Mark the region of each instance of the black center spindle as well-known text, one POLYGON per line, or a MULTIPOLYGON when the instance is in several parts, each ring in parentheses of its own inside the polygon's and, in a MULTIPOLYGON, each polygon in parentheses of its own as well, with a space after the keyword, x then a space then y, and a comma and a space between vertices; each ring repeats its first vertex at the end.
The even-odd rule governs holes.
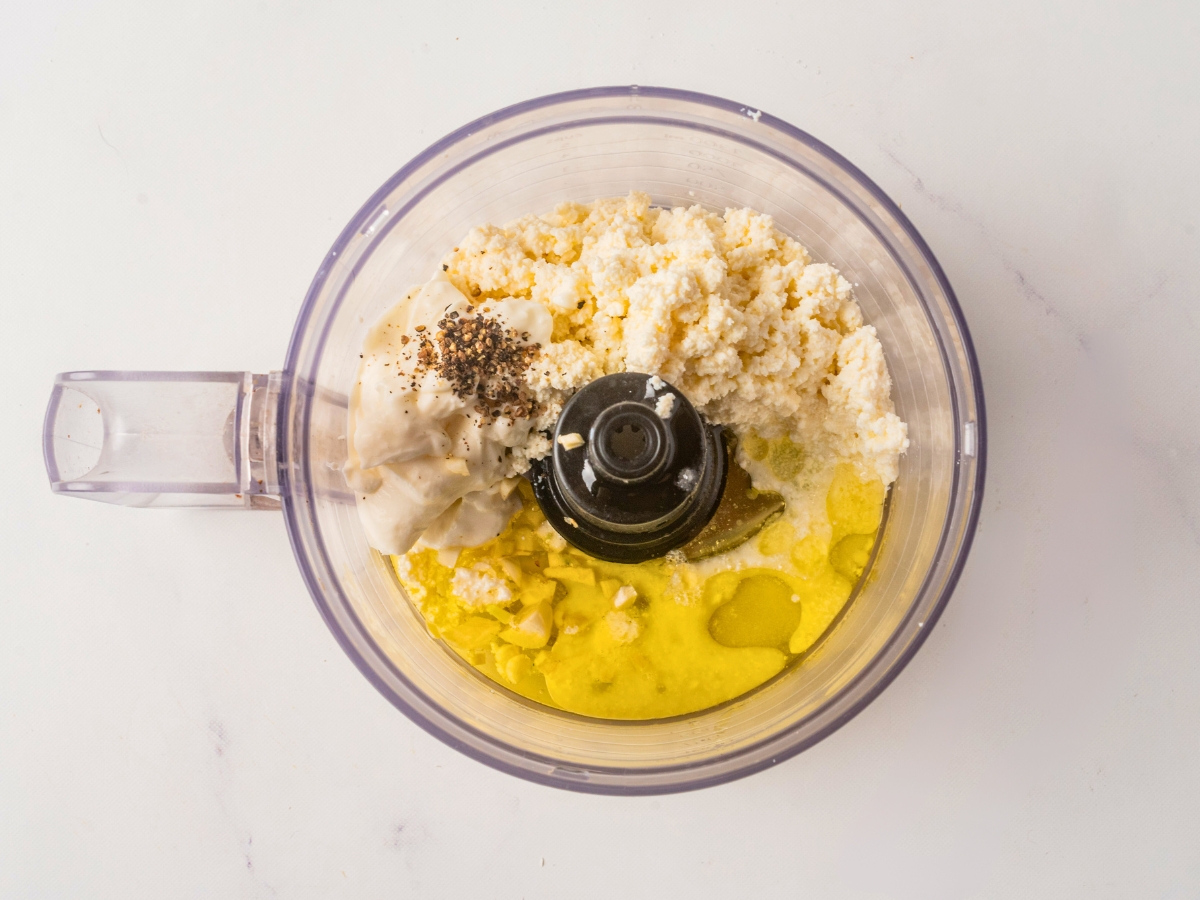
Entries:
POLYGON ((567 403, 555 427, 553 453, 534 464, 530 476, 539 505, 557 531, 573 545, 598 558, 621 562, 634 562, 659 557, 683 545, 702 530, 720 503, 727 467, 726 453, 719 426, 709 426, 682 393, 669 384, 639 373, 620 373, 600 378, 578 391, 567 403), (674 403, 662 404, 663 396, 674 395, 674 403))

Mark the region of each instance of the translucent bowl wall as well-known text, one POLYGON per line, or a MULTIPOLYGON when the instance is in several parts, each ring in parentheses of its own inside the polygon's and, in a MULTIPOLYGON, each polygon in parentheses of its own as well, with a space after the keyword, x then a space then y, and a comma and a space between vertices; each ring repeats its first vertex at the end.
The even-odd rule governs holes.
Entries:
POLYGON ((289 348, 281 428, 284 509, 298 559, 322 614, 350 657, 385 696, 421 726, 474 758, 527 779, 583 791, 647 793, 689 789, 742 776, 793 755, 845 723, 883 689, 919 647, 953 588, 972 539, 983 481, 984 413, 978 370, 961 312, 935 258, 902 213, 858 170, 812 137, 765 114, 716 98, 663 89, 610 88, 556 95, 502 110, 448 136, 401 170, 373 196, 339 238, 313 281, 289 348), (623 194, 643 190, 660 206, 751 207, 773 215, 778 226, 808 247, 814 259, 834 264, 853 284, 865 316, 878 330, 893 377, 897 412, 910 426, 911 449, 904 455, 873 566, 842 618, 801 662, 744 697, 705 712, 651 722, 612 722, 558 712, 526 700, 483 677, 431 636, 382 557, 368 547, 340 470, 346 449, 346 403, 367 329, 403 290, 430 277, 442 255, 476 224, 504 222, 566 202, 623 194))

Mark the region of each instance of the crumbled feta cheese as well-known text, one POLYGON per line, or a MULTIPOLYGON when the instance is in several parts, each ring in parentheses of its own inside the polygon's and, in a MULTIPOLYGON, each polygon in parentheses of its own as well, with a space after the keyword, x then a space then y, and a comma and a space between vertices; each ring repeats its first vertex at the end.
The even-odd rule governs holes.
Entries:
MULTIPOLYGON (((637 192, 588 204, 564 204, 547 214, 526 216, 504 227, 475 228, 444 261, 449 279, 463 292, 496 291, 541 302, 553 317, 552 341, 544 345, 525 376, 544 412, 536 427, 549 431, 570 394, 600 375, 627 370, 651 374, 647 390, 661 416, 671 402, 658 394, 670 381, 712 422, 773 437, 790 435, 812 460, 830 467, 838 460, 852 459, 890 484, 907 443, 906 427, 894 413, 882 350, 874 330, 865 326, 849 282, 828 264, 813 263, 804 247, 777 229, 771 217, 746 208, 713 212, 698 206, 656 209, 646 194, 637 192)), ((527 455, 544 455, 548 446, 527 455)))
POLYGON ((862 455, 876 460, 876 467, 886 484, 896 479, 899 453, 908 447, 907 427, 894 413, 890 395, 892 382, 873 326, 863 326, 841 339, 837 349, 838 371, 821 390, 830 407, 825 426, 847 456, 862 455))
POLYGON ((474 229, 445 258, 435 280, 413 290, 371 331, 352 408, 355 429, 346 477, 355 491, 370 544, 388 553, 405 551, 458 498, 524 472, 553 449, 547 436, 572 393, 602 375, 627 371, 650 374, 646 397, 664 419, 673 414, 674 394, 661 392, 670 382, 710 421, 767 439, 786 437, 803 449, 807 488, 773 483, 766 466, 749 466, 756 483, 785 492, 791 509, 803 502, 819 509, 820 480, 845 460, 891 484, 908 443, 907 427, 894 412, 888 370, 875 328, 865 325, 850 284, 832 265, 812 262, 806 248, 777 229, 771 217, 749 209, 655 208, 644 192, 560 207, 550 212, 474 229), (538 414, 518 422, 482 416, 468 401, 453 398, 429 374, 415 382, 413 347, 400 334, 415 321, 434 323, 446 311, 479 302, 505 319, 539 348, 523 377, 538 414), (450 432, 468 422, 461 448, 450 432))
POLYGON ((640 623, 621 611, 612 611, 605 615, 605 621, 614 639, 619 643, 629 643, 633 641, 639 636, 641 629, 640 623))
POLYGON ((486 566, 478 565, 471 568, 455 568, 451 580, 451 592, 467 607, 476 608, 491 604, 505 605, 513 600, 512 590, 507 581, 494 573, 486 566))

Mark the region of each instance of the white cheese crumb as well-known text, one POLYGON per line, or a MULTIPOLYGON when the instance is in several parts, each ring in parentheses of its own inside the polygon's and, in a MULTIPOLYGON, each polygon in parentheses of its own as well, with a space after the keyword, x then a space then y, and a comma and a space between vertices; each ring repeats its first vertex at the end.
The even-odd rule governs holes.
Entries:
POLYGON ((571 434, 561 435, 557 438, 557 442, 566 450, 573 450, 584 445, 585 441, 579 433, 569 433, 571 434))
POLYGON ((657 375, 653 375, 647 380, 648 397, 654 396, 654 392, 660 391, 666 387, 666 383, 657 375))
POLYGON ((637 590, 630 585, 622 585, 615 593, 613 597, 613 604, 615 608, 620 609, 634 602, 637 598, 637 590))
POLYGON ((688 467, 681 470, 677 475, 675 481, 676 486, 682 490, 689 491, 694 487, 698 479, 698 472, 696 468, 692 467, 688 467))
POLYGON ((467 607, 476 608, 491 604, 506 604, 513 599, 512 591, 506 580, 497 576, 486 566, 479 565, 470 569, 464 568, 455 568, 451 580, 451 592, 467 607))
POLYGON ((675 395, 670 392, 659 397, 655 405, 655 411, 658 416, 664 420, 669 419, 673 411, 675 400, 675 395))
POLYGON ((605 621, 614 639, 619 643, 630 643, 639 636, 641 629, 640 624, 623 612, 615 611, 608 613, 605 617, 605 621))

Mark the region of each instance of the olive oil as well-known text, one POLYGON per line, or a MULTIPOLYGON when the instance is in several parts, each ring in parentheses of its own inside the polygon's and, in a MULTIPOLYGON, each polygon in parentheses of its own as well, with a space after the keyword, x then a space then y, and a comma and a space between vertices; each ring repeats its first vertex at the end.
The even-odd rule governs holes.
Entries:
MULTIPOLYGON (((800 536, 775 503, 752 542, 758 562, 748 565, 733 561, 722 571, 720 562, 740 554, 717 547, 711 554, 671 553, 668 557, 635 564, 607 563, 569 547, 550 529, 526 484, 521 484, 523 507, 497 539, 459 553, 456 568, 480 567, 511 584, 512 601, 468 609, 451 591, 452 567, 440 563, 437 551, 419 548, 393 560, 399 578, 435 635, 487 677, 533 700, 584 715, 620 719, 658 718, 694 712, 735 698, 775 676, 819 640, 845 604, 868 561, 878 533, 886 490, 879 480, 862 480, 849 464, 837 466, 827 494, 828 540, 813 533, 800 536)), ((746 447, 788 471, 803 452, 785 439, 746 447)))

